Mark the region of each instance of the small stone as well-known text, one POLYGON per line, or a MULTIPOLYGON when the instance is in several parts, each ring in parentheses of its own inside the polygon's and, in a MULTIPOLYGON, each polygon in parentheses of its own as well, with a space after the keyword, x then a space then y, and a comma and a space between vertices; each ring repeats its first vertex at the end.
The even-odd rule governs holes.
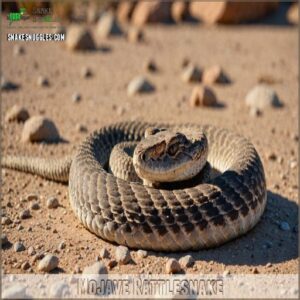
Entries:
POLYGON ((55 256, 51 254, 47 254, 39 263, 38 266, 38 270, 40 271, 49 272, 58 267, 59 260, 58 257, 55 256))
POLYGON ((18 231, 25 229, 24 228, 22 225, 18 225, 17 228, 18 231))
POLYGON ((20 242, 19 241, 15 243, 14 243, 13 247, 15 252, 20 252, 25 250, 25 246, 20 242))
POLYGON ((298 164, 297 165, 297 161, 291 161, 290 163, 290 167, 291 169, 295 169, 296 168, 298 164))
POLYGON ((115 260, 110 260, 107 265, 109 269, 110 270, 114 268, 117 264, 117 261, 115 260))
POLYGON ((268 268, 272 267, 272 264, 271 263, 267 263, 266 266, 268 268))
POLYGON ((1 236, 1 245, 4 246, 8 244, 9 242, 7 236, 7 235, 2 233, 1 236))
POLYGON ((67 49, 72 51, 81 50, 94 50, 96 47, 95 43, 91 34, 87 29, 79 25, 71 25, 67 30, 66 47, 67 49))
POLYGON ((1 224, 4 225, 8 225, 12 224, 12 220, 8 217, 5 217, 5 216, 1 218, 1 224))
POLYGON ((59 205, 58 199, 55 197, 51 197, 47 199, 47 208, 52 209, 56 209, 59 205))
POLYGON ((287 222, 283 221, 279 223, 279 228, 284 231, 290 231, 290 226, 287 222))
POLYGON ((137 252, 137 256, 141 259, 146 258, 148 256, 148 252, 144 250, 138 250, 137 252))
POLYGON ((87 67, 83 67, 81 71, 81 75, 83 78, 87 78, 92 77, 93 74, 91 70, 89 70, 91 69, 87 67))
POLYGON ((136 43, 144 41, 144 35, 143 30, 137 27, 130 27, 127 33, 127 40, 132 43, 136 43))
POLYGON ((40 206, 38 202, 35 202, 31 203, 30 207, 32 210, 36 210, 40 209, 40 206))
POLYGON ((191 96, 189 100, 190 104, 192 107, 203 106, 215 106, 217 103, 217 99, 215 94, 212 89, 211 89, 208 87, 198 86, 194 88, 191 96))
POLYGON ((181 66, 184 70, 189 64, 190 66, 190 60, 186 57, 185 57, 182 59, 181 66))
POLYGON ((38 200, 38 195, 36 194, 28 194, 26 197, 27 201, 33 201, 38 200))
POLYGON ((228 277, 226 276, 230 275, 230 270, 224 270, 223 275, 224 277, 228 277))
POLYGON ((26 219, 31 218, 30 210, 28 209, 24 209, 26 210, 21 211, 19 215, 20 218, 22 219, 26 219))
POLYGON ((26 261, 21 265, 21 269, 24 270, 28 270, 31 266, 29 262, 27 261, 26 261))
POLYGON ((166 273, 168 274, 172 274, 177 273, 181 271, 181 268, 179 263, 176 259, 172 258, 170 260, 169 258, 166 264, 166 273))
POLYGON ((268 159, 274 161, 277 159, 277 155, 274 153, 272 152, 268 154, 268 159))
POLYGON ((22 139, 21 137, 22 142, 55 142, 59 141, 59 133, 53 121, 49 119, 42 116, 33 116, 26 121, 22 132, 22 139))
POLYGON ((128 84, 127 92, 128 96, 132 96, 137 94, 140 93, 149 93, 154 91, 155 89, 153 85, 147 79, 142 76, 139 76, 135 78, 128 84))
POLYGON ((179 259, 179 263, 182 269, 189 267, 192 267, 195 261, 194 260, 192 256, 191 255, 187 255, 185 256, 184 256, 179 259))
POLYGON ((8 81, 3 75, 1 78, 1 90, 6 91, 10 91, 15 90, 19 88, 19 85, 10 81, 8 81))
POLYGON ((282 105, 274 89, 265 84, 259 84, 249 91, 246 97, 245 101, 247 106, 251 108, 256 108, 260 110, 261 111, 268 107, 278 107, 282 106, 282 105))
POLYGON ((151 72, 155 72, 157 71, 157 67, 155 61, 151 59, 147 60, 144 66, 145 70, 151 72))
POLYGON ((33 246, 30 246, 28 249, 28 255, 32 256, 36 254, 36 252, 33 246))
POLYGON ((258 108, 252 107, 250 109, 250 116, 254 117, 258 117, 262 115, 262 113, 258 108))
POLYGON ((49 82, 47 78, 43 76, 39 76, 37 80, 37 85, 41 87, 45 87, 49 86, 49 82))
POLYGON ((20 45, 14 45, 13 50, 13 55, 16 56, 22 55, 25 54, 25 50, 24 47, 23 47, 20 45))
POLYGON ((115 253, 116 261, 120 264, 128 264, 131 259, 131 257, 130 252, 128 248, 124 246, 118 246, 116 249, 115 253))
POLYGON ((82 273, 85 274, 107 274, 108 272, 108 271, 105 265, 101 262, 97 262, 92 265, 88 266, 84 268, 82 273))
POLYGON ((208 85, 217 83, 224 84, 230 83, 228 76, 227 76, 219 65, 214 65, 216 66, 213 66, 204 70, 202 78, 203 83, 208 85))
POLYGON ((97 34, 102 38, 107 38, 111 36, 119 36, 123 34, 123 32, 120 27, 114 15, 110 12, 106 12, 103 14, 102 15, 97 24, 97 34))
POLYGON ((58 248, 60 250, 62 250, 66 248, 66 245, 64 241, 63 241, 59 243, 58 248))
POLYGON ((43 252, 39 252, 41 253, 34 254, 32 259, 32 263, 35 263, 36 261, 41 259, 45 257, 45 254, 43 252))
POLYGON ((77 124, 76 126, 76 130, 81 133, 85 133, 89 131, 88 130, 87 127, 82 124, 77 124))
POLYGON ((7 112, 5 117, 5 121, 8 122, 16 121, 19 122, 24 122, 29 118, 29 114, 26 108, 23 107, 19 105, 13 105, 7 112))
POLYGON ((252 271, 253 274, 259 274, 259 272, 257 268, 255 266, 252 271))
POLYGON ((81 94, 76 92, 76 94, 75 92, 72 96, 72 101, 75 103, 77 103, 81 101, 81 94))
POLYGON ((187 83, 190 82, 200 82, 202 78, 202 70, 196 66, 192 64, 190 64, 186 66, 183 71, 181 77, 182 80, 187 83))
POLYGON ((109 258, 110 255, 108 250, 106 248, 102 248, 99 252, 99 257, 100 255, 101 259, 104 259, 109 258))

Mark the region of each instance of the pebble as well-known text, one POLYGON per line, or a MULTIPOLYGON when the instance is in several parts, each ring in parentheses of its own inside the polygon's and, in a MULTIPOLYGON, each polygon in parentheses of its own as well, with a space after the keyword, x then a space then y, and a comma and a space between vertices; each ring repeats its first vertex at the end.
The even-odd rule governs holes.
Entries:
POLYGON ((58 257, 51 254, 47 254, 39 263, 38 266, 38 270, 40 271, 49 272, 56 268, 58 265, 59 261, 58 257))
POLYGON ((64 241, 63 241, 59 243, 58 248, 60 250, 62 250, 66 248, 66 245, 64 241))
POLYGON ((295 169, 296 168, 298 164, 297 165, 297 161, 291 161, 290 163, 290 167, 291 169, 295 169))
POLYGON ((89 70, 91 69, 87 67, 83 67, 81 70, 81 75, 83 78, 87 78, 92 77, 93 74, 91 70, 89 70))
POLYGON ((23 47, 20 45, 14 45, 13 50, 13 55, 16 56, 22 55, 25 54, 25 50, 24 47, 23 47))
POLYGON ((184 256, 179 259, 179 263, 182 269, 186 268, 187 267, 192 267, 195 261, 194 260, 192 256, 191 255, 188 255, 184 256))
POLYGON ((266 266, 268 268, 272 267, 272 264, 271 263, 267 263, 266 266))
POLYGON ((36 210, 40 209, 40 206, 38 202, 33 202, 32 204, 31 202, 30 208, 34 210, 36 210))
POLYGON ((30 246, 28 249, 28 255, 32 256, 36 254, 36 252, 33 246, 30 246))
POLYGON ((252 273, 255 274, 259 274, 259 272, 257 268, 255 268, 257 267, 253 268, 252 273))
POLYGON ((101 37, 102 38, 107 38, 111 36, 119 36, 123 34, 123 32, 118 23, 113 13, 109 12, 104 12, 106 13, 103 13, 99 20, 97 24, 97 35, 101 37))
POLYGON ((287 222, 283 221, 279 223, 279 228, 284 231, 290 231, 290 226, 287 222))
POLYGON ((19 85, 7 80, 6 80, 4 76, 2 76, 1 79, 1 90, 8 91, 10 91, 15 90, 19 88, 19 85))
POLYGON ((91 265, 84 268, 82 273, 85 274, 107 274, 108 272, 108 271, 105 265, 101 262, 95 262, 95 263, 91 265))
POLYGON ((204 70, 202 78, 203 83, 208 85, 216 83, 225 84, 230 83, 230 81, 228 77, 224 72, 221 67, 222 66, 216 65, 214 66, 213 66, 204 70))
POLYGON ((168 274, 172 274, 177 273, 181 271, 181 268, 179 263, 176 259, 172 258, 170 259, 168 259, 168 260, 165 267, 166 269, 166 273, 168 274))
POLYGON ((77 92, 73 94, 72 96, 72 100, 75 104, 76 103, 80 102, 82 98, 80 93, 77 92))
POLYGON ((45 87, 49 86, 49 82, 47 78, 43 76, 39 76, 37 80, 37 85, 41 87, 45 87))
POLYGON ((186 66, 183 71, 181 77, 182 80, 187 83, 190 82, 200 82, 202 78, 202 70, 196 66, 192 64, 190 64, 186 66))
POLYGON ((27 109, 22 106, 15 104, 17 105, 12 106, 7 112, 5 116, 5 121, 8 122, 16 121, 19 122, 24 122, 29 118, 29 114, 27 110, 27 109))
POLYGON ((120 264, 128 264, 130 262, 131 258, 130 252, 128 248, 124 246, 119 246, 116 248, 115 255, 116 261, 120 264))
POLYGON ((137 76, 139 77, 136 77, 128 84, 127 91, 128 96, 132 96, 137 94, 140 93, 149 93, 154 91, 155 89, 152 83, 149 82, 146 78, 142 76, 137 76))
POLYGON ((4 246, 9 243, 7 236, 7 235, 2 233, 1 236, 1 245, 4 246))
POLYGON ((136 43, 141 42, 144 40, 144 35, 143 30, 137 27, 131 27, 128 29, 127 36, 127 40, 132 43, 136 43))
POLYGON ((85 133, 89 131, 88 130, 87 127, 82 124, 77 124, 76 126, 76 130, 81 133, 85 133))
POLYGON ((19 241, 15 243, 14 243, 13 247, 15 252, 20 252, 25 250, 25 246, 20 242, 19 241))
POLYGON ((280 101, 274 89, 264 84, 259 84, 249 91, 245 99, 246 105, 251 108, 255 108, 261 111, 268 107, 280 107, 281 105, 280 101))
POLYGON ((185 57, 182 59, 181 66, 183 69, 189 65, 190 64, 190 60, 186 57, 185 57))
POLYGON ((33 116, 26 121, 22 132, 22 136, 21 138, 22 142, 55 142, 59 140, 59 134, 58 130, 53 121, 45 117, 41 116, 33 116))
POLYGON ((193 89, 189 102, 192 107, 205 106, 215 106, 217 103, 217 98, 215 94, 211 88, 204 86, 198 86, 193 89))
POLYGON ((115 260, 110 260, 107 265, 109 269, 110 270, 114 268, 117 264, 117 261, 115 260))
POLYGON ((71 51, 84 50, 92 50, 96 49, 96 46, 93 38, 89 30, 82 26, 78 25, 71 25, 67 30, 67 35, 66 42, 65 44, 67 49, 71 51))
POLYGON ((28 194, 26 197, 27 201, 34 201, 38 200, 38 195, 36 194, 28 194))
POLYGON ((5 216, 1 218, 1 224, 4 225, 8 225, 12 224, 12 220, 8 217, 5 217, 5 216))
POLYGON ((31 266, 29 262, 27 261, 26 261, 21 265, 21 269, 24 270, 28 270, 31 266))
POLYGON ((19 231, 24 229, 25 228, 21 225, 18 225, 17 230, 19 231))
POLYGON ((30 210, 28 209, 24 209, 26 210, 21 211, 19 215, 20 218, 23 219, 27 219, 31 217, 30 210))
POLYGON ((102 248, 99 252, 99 257, 100 255, 101 259, 104 259, 109 258, 110 255, 108 250, 106 248, 102 248))
POLYGON ((151 72, 156 72, 157 70, 157 66, 154 60, 150 59, 146 61, 144 67, 145 70, 151 72))
POLYGON ((145 250, 138 250, 137 252, 137 256, 141 259, 146 258, 148 256, 148 252, 145 250))
POLYGON ((51 197, 47 199, 47 208, 52 209, 56 209, 59 205, 58 199, 55 197, 51 197))
POLYGON ((277 155, 274 153, 272 152, 268 154, 268 159, 274 161, 277 159, 277 155))

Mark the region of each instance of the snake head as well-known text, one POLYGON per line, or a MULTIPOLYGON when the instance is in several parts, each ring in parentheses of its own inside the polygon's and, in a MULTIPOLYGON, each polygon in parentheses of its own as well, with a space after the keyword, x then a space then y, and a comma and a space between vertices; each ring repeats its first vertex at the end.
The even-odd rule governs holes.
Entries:
POLYGON ((206 162, 208 153, 208 143, 205 134, 201 132, 197 132, 187 129, 182 132, 178 132, 166 129, 150 128, 145 131, 145 138, 139 142, 135 149, 133 157, 133 162, 135 170, 139 177, 150 182, 171 182, 185 180, 193 177, 200 172, 206 162))

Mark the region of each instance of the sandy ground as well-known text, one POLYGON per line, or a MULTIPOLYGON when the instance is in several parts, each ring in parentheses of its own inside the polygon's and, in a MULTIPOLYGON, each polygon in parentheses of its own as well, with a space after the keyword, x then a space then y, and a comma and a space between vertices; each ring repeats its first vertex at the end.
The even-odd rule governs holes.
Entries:
MULTIPOLYGON (((17 57, 13 55, 14 42, 6 42, 6 32, 18 32, 10 29, 4 24, 2 32, 2 71, 7 78, 21 85, 17 91, 2 93, 2 154, 21 154, 48 157, 59 157, 71 152, 88 133, 80 133, 76 128, 77 123, 86 126, 89 132, 115 121, 138 119, 152 121, 162 121, 208 123, 228 128, 246 136, 254 143, 262 159, 266 174, 268 193, 268 204, 261 221, 250 233, 218 248, 203 251, 171 254, 150 252, 147 258, 139 259, 132 250, 133 262, 127 265, 117 266, 109 272, 114 273, 165 273, 165 263, 169 257, 179 258, 190 253, 196 261, 194 267, 186 269, 186 273, 223 273, 225 269, 233 273, 298 273, 298 234, 296 229, 298 225, 298 167, 290 168, 291 161, 298 161, 298 142, 293 138, 298 132, 298 59, 297 28, 285 26, 252 25, 248 26, 208 28, 199 25, 155 26, 145 28, 147 43, 135 45, 129 43, 123 38, 116 38, 105 41, 97 41, 100 50, 84 53, 71 53, 65 50, 59 42, 22 43, 26 53, 17 57), (182 60, 186 57, 204 68, 219 63, 233 80, 231 85, 213 87, 224 108, 191 108, 187 102, 194 85, 183 83, 180 78, 182 60), (54 120, 63 138, 69 142, 55 145, 23 144, 20 140, 23 125, 16 123, 4 123, 4 116, 7 110, 16 103, 24 105, 32 115, 43 114, 54 120), (273 86, 284 104, 284 108, 265 111, 262 117, 256 118, 250 116, 244 101, 245 95, 258 81, 261 76, 271 76, 276 82, 273 86), (126 86, 134 76, 144 74, 156 85, 156 91, 151 94, 129 98, 126 93, 126 86), (148 58, 154 58, 160 71, 148 75, 142 67, 148 58), (39 75, 47 76, 51 85, 47 88, 38 87, 36 83, 39 75), (89 66, 95 75, 89 79, 83 79, 80 74, 83 66, 89 66), (76 104, 70 99, 74 92, 82 93, 82 101, 76 104), (282 231, 277 223, 288 221, 291 231, 282 231), (273 152, 280 159, 273 161, 267 158, 273 152), (118 107, 123 107, 125 112, 118 115, 118 107)), ((2 226, 2 230, 12 244, 21 239, 26 248, 33 246, 37 251, 54 253, 60 260, 58 272, 72 273, 77 267, 81 269, 95 261, 101 248, 106 247, 114 258, 115 246, 100 239, 86 230, 74 216, 69 203, 67 186, 47 181, 32 175, 9 170, 2 170, 2 213, 13 220, 14 224, 2 226), (19 200, 31 193, 39 194, 40 210, 32 211, 32 218, 18 221, 18 214, 30 204, 19 200), (57 196, 61 206, 54 210, 46 209, 46 199, 50 196, 57 196), (64 240, 67 248, 58 251, 57 247, 64 240), (20 223, 24 229, 18 228, 20 223)), ((26 251, 16 253, 11 245, 2 252, 4 273, 38 272, 36 264, 26 251), (32 267, 24 272, 19 265, 28 260, 32 267)))

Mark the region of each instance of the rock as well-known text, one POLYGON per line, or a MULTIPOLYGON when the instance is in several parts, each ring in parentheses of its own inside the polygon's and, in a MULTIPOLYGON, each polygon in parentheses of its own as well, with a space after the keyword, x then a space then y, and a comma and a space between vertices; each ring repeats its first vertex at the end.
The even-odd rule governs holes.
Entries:
POLYGON ((291 169, 295 169, 296 168, 298 164, 297 161, 293 160, 295 161, 291 161, 290 163, 290 167, 291 169))
POLYGON ((28 255, 32 256, 36 254, 36 252, 34 248, 35 247, 30 246, 28 249, 28 255))
POLYGON ((111 36, 118 36, 123 35, 123 32, 120 27, 113 13, 109 12, 105 12, 100 18, 97 25, 97 34, 102 38, 107 38, 111 36))
POLYGON ((166 273, 168 274, 172 274, 177 273, 181 271, 181 268, 179 263, 176 259, 172 258, 170 260, 169 258, 166 264, 166 273))
POLYGON ((26 219, 31 218, 30 210, 28 209, 24 209, 26 210, 21 211, 19 215, 20 218, 22 219, 26 219))
POLYGON ((31 266, 29 262, 27 261, 26 261, 21 265, 21 269, 24 270, 28 270, 31 266))
POLYGON ((36 210, 40 209, 40 206, 38 202, 35 202, 31 203, 30 207, 32 210, 36 210))
POLYGON ((29 118, 29 114, 26 108, 23 107, 19 105, 14 105, 8 110, 5 116, 5 121, 8 122, 15 121, 20 122, 24 122, 29 118))
POLYGON ((26 295, 26 287, 17 283, 13 283, 11 286, 7 287, 2 286, 2 299, 26 299, 31 298, 26 295))
POLYGON ((179 263, 182 269, 193 266, 194 262, 195 262, 192 256, 191 255, 188 255, 184 256, 179 259, 179 263))
POLYGON ((24 228, 22 225, 18 225, 17 228, 18 231, 25 229, 24 228))
POLYGON ((246 105, 251 108, 256 108, 262 111, 266 108, 269 107, 278 107, 282 106, 278 97, 277 94, 274 89, 264 84, 259 84, 250 90, 246 96, 246 105))
POLYGON ((144 33, 140 28, 134 27, 131 26, 128 30, 127 35, 127 40, 132 43, 136 43, 144 41, 144 33))
POLYGON ((210 24, 221 23, 226 23, 228 24, 244 22, 259 19, 278 8, 278 1, 266 2, 241 2, 223 1, 217 2, 213 1, 209 2, 195 1, 190 2, 189 11, 191 16, 202 21, 202 22, 210 24))
POLYGON ((19 241, 15 243, 14 243, 13 247, 15 252, 20 252, 25 250, 25 246, 20 242, 19 241))
POLYGON ((39 76, 37 80, 37 85, 41 87, 47 87, 49 86, 49 82, 47 78, 43 76, 39 76))
POLYGON ((132 96, 139 93, 149 93, 155 90, 154 86, 145 78, 143 76, 139 76, 135 78, 128 84, 127 93, 130 96, 132 96))
POLYGON ((122 23, 128 23, 131 17, 135 6, 137 1, 127 0, 124 1, 120 1, 120 2, 118 6, 116 14, 118 21, 122 23))
POLYGON ((274 161, 277 159, 277 155, 273 152, 272 152, 268 154, 268 159, 274 161))
POLYGON ((76 130, 81 133, 85 133, 89 131, 88 130, 87 127, 82 124, 77 124, 76 126, 76 130))
POLYGON ((25 50, 23 46, 22 48, 22 46, 17 44, 18 45, 14 45, 13 50, 13 55, 16 56, 22 55, 25 54, 25 50))
POLYGON ((83 67, 81 71, 81 75, 83 78, 87 78, 92 77, 93 74, 91 70, 89 70, 91 69, 87 67, 83 67))
POLYGON ((85 274, 108 274, 108 271, 105 265, 101 262, 97 262, 92 265, 88 266, 84 268, 82 273, 85 274))
POLYGON ((188 7, 189 5, 187 1, 181 0, 177 0, 173 2, 171 8, 171 15, 173 20, 178 23, 179 22, 180 22, 187 18, 189 11, 188 7))
POLYGON ((259 274, 259 272, 257 268, 255 266, 252 271, 253 274, 259 274))
POLYGON ((58 267, 59 261, 58 257, 55 256, 51 254, 47 254, 39 263, 38 266, 38 270, 41 271, 45 272, 49 272, 58 267))
POLYGON ((58 250, 62 250, 66 248, 66 245, 64 241, 60 242, 58 246, 58 250))
POLYGON ((171 2, 165 1, 154 0, 152 1, 139 1, 136 5, 133 12, 131 20, 132 24, 136 26, 142 26, 146 24, 147 23, 151 23, 166 22, 171 20, 171 2))
POLYGON ((1 79, 1 90, 6 91, 10 91, 15 90, 19 88, 19 85, 7 80, 6 80, 4 76, 2 76, 1 79))
POLYGON ((105 259, 110 257, 109 252, 106 248, 102 248, 99 252, 99 255, 101 259, 105 259))
POLYGON ((141 259, 146 258, 148 256, 148 252, 144 250, 138 250, 137 252, 137 256, 141 259))
POLYGON ((28 194, 26 197, 27 201, 31 201, 38 200, 38 195, 36 194, 28 194))
POLYGON ((203 83, 208 85, 216 83, 225 84, 230 83, 228 76, 227 76, 219 65, 214 65, 216 66, 213 66, 204 70, 202 78, 203 83))
POLYGON ((66 44, 66 48, 69 50, 74 51, 80 50, 81 51, 88 50, 92 50, 96 49, 96 46, 92 36, 88 29, 79 25, 71 25, 67 30, 66 44))
POLYGON ((144 67, 145 70, 151 72, 155 72, 157 71, 157 67, 155 61, 151 59, 150 59, 146 61, 144 67))
POLYGON ((268 268, 272 267, 272 264, 271 263, 267 263, 266 266, 268 268))
POLYGON ((59 138, 59 133, 53 121, 45 117, 41 116, 33 116, 26 121, 22 132, 22 136, 21 138, 22 142, 55 142, 59 141, 60 137, 59 138))
POLYGON ((184 69, 182 73, 181 78, 184 82, 200 82, 202 78, 202 70, 196 66, 192 64, 188 64, 184 69))
POLYGON ((2 247, 8 244, 9 242, 7 236, 7 235, 2 233, 1 236, 1 243, 2 247))
POLYGON ((77 103, 81 101, 81 94, 76 92, 76 94, 75 92, 72 96, 72 101, 75 103, 77 103))
POLYGON ((191 96, 189 100, 190 104, 192 107, 203 106, 213 106, 217 105, 217 100, 216 96, 213 91, 208 87, 198 86, 194 88, 191 96))
POLYGON ((55 197, 49 197, 47 200, 47 208, 51 209, 55 209, 59 206, 59 202, 57 198, 55 197))
POLYGON ((1 218, 1 224, 4 225, 8 225, 12 224, 12 220, 8 217, 5 216, 1 218))
POLYGON ((130 262, 131 258, 130 252, 128 248, 124 246, 118 246, 116 249, 115 255, 116 261, 120 264, 128 264, 130 262))
POLYGON ((290 24, 295 24, 296 26, 299 22, 299 9, 298 7, 299 3, 293 3, 290 7, 287 12, 287 19, 290 24))
POLYGON ((279 228, 284 231, 290 231, 291 230, 290 226, 287 222, 283 221, 279 223, 279 228))

